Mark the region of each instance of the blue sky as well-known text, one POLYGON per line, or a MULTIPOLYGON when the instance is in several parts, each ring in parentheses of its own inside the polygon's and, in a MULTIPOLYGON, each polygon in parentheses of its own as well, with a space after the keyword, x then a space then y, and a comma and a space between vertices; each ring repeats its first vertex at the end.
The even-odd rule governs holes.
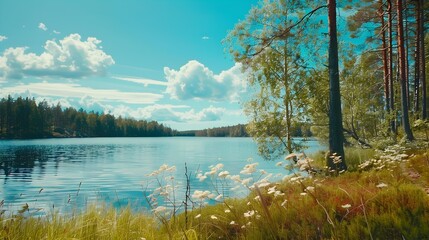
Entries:
POLYGON ((53 104, 59 102, 65 107, 69 106, 91 110, 109 112, 116 116, 120 115, 140 119, 156 120, 179 130, 194 129, 230 125, 248 122, 241 110, 240 98, 246 95, 246 83, 240 68, 225 51, 221 41, 240 19, 244 19, 250 8, 257 4, 257 0, 182 0, 178 1, 164 0, 91 1, 77 0, 71 1, 55 0, 28 1, 24 0, 1 0, 0 5, 0 98, 9 95, 15 96, 34 97, 37 101, 45 100, 53 104))

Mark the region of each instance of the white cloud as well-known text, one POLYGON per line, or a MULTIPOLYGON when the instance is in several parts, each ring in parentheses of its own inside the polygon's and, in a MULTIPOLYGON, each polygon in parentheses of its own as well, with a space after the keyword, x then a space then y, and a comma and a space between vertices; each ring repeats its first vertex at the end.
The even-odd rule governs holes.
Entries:
POLYGON ((47 31, 48 29, 44 23, 39 23, 38 28, 44 31, 47 31))
POLYGON ((115 107, 111 106, 106 109, 110 112, 116 116, 131 117, 137 119, 141 119, 161 121, 182 122, 192 122, 211 121, 215 121, 220 120, 223 115, 226 111, 224 108, 218 108, 211 106, 200 111, 196 111, 188 106, 186 105, 172 105, 168 104, 164 105, 155 104, 155 105, 148 106, 143 108, 133 109, 127 106, 123 106, 115 107), (183 111, 185 109, 189 109, 189 110, 183 111))
POLYGON ((167 86, 167 82, 160 81, 156 80, 143 78, 129 77, 112 77, 115 79, 132 82, 140 84, 142 84, 146 87, 149 85, 156 85, 163 86, 167 86))
POLYGON ((5 41, 3 40, 7 40, 7 37, 2 35, 0 35, 0 42, 5 41))
POLYGON ((124 92, 116 90, 102 89, 94 89, 82 86, 72 83, 52 83, 45 82, 41 83, 34 83, 3 88, 2 91, 5 95, 9 94, 30 92, 32 94, 49 97, 72 98, 83 98, 91 95, 92 101, 105 102, 117 102, 129 104, 152 104, 161 99, 164 95, 159 94, 135 92, 124 92))
POLYGON ((53 29, 53 33, 56 34, 60 34, 61 32, 54 30, 53 29))
POLYGON ((5 78, 10 78, 19 79, 25 76, 57 77, 72 78, 80 78, 88 76, 99 75, 105 74, 107 67, 115 63, 113 58, 100 49, 99 45, 101 41, 93 37, 89 37, 86 41, 82 41, 80 34, 71 34, 58 42, 54 40, 49 40, 45 43, 44 52, 39 55, 32 53, 26 53, 27 48, 23 47, 11 48, 5 50, 0 58, 0 74, 5 78))
POLYGON ((202 39, 203 40, 209 40, 211 38, 207 36, 203 36, 202 39))
POLYGON ((194 99, 204 99, 218 101, 229 100, 234 101, 238 100, 239 94, 245 91, 246 87, 246 82, 245 75, 241 71, 241 64, 237 63, 231 68, 216 75, 209 69, 202 64, 195 60, 191 60, 177 71, 166 67, 165 66, 164 71, 168 84, 166 92, 169 93, 172 98, 181 100, 194 99))

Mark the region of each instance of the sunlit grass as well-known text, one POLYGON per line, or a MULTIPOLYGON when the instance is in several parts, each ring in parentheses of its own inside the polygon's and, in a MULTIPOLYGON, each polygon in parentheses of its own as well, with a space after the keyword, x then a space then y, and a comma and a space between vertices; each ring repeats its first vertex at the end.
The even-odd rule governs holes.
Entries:
MULTIPOLYGON (((355 156, 358 171, 344 173, 335 178, 321 174, 311 177, 290 176, 279 182, 269 182, 263 179, 264 173, 258 172, 256 164, 244 167, 240 177, 231 175, 219 165, 214 166, 205 174, 200 174, 197 178, 207 177, 204 181, 224 181, 229 178, 245 184, 249 192, 247 197, 238 199, 224 198, 212 191, 193 191, 188 212, 175 213, 159 206, 152 210, 132 211, 129 207, 119 210, 106 206, 91 206, 81 213, 65 215, 54 213, 43 216, 32 216, 24 209, 23 213, 2 214, 0 218, 0 238, 5 239, 230 239, 426 239, 429 235, 429 198, 425 190, 429 185, 429 165, 428 152, 423 152, 415 156, 396 155, 388 152, 380 158, 369 160, 370 164, 365 165, 365 158, 377 157, 371 152, 360 152, 356 150, 348 153, 351 160, 355 156), (202 203, 211 198, 217 198, 217 205, 208 206, 202 203)), ((159 197, 168 195, 169 188, 159 188, 159 197)), ((165 171, 155 172, 156 177, 165 172, 172 171, 172 167, 164 166, 165 171)))

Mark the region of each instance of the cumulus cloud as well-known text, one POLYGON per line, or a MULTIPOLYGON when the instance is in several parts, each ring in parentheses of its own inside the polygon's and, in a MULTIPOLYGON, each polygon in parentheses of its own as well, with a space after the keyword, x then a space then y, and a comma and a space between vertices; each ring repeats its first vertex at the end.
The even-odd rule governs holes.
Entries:
POLYGON ((212 71, 196 60, 192 60, 183 66, 178 70, 171 69, 167 67, 164 68, 165 77, 168 81, 167 89, 166 91, 172 98, 181 100, 196 99, 204 99, 218 101, 230 100, 234 101, 238 100, 239 94, 244 91, 245 91, 246 87, 245 75, 241 72, 241 64, 237 63, 231 68, 218 74, 214 74, 212 71))
POLYGON ((87 96, 91 96, 91 99, 87 99, 86 104, 89 100, 93 101, 104 102, 115 102, 131 104, 152 104, 161 99, 164 95, 159 94, 136 92, 126 92, 109 89, 95 89, 78 85, 80 84, 68 83, 53 83, 43 82, 41 83, 36 83, 26 84, 3 88, 2 92, 6 94, 12 94, 16 93, 20 94, 28 92, 41 96, 65 98, 83 98, 87 96))
POLYGON ((220 120, 223 115, 226 111, 224 108, 218 108, 211 106, 200 111, 196 111, 188 106, 186 105, 155 104, 153 105, 136 109, 131 109, 130 107, 126 106, 113 107, 113 106, 107 108, 109 112, 117 116, 131 117, 137 119, 141 119, 161 121, 182 122, 214 121, 220 120))
POLYGON ((0 35, 0 42, 5 41, 3 40, 7 40, 7 37, 2 35, 0 35))
POLYGON ((47 26, 43 23, 39 23, 38 28, 44 31, 47 31, 48 30, 47 26))
POLYGON ((93 37, 89 37, 83 42, 79 34, 72 34, 57 42, 54 40, 49 40, 45 43, 44 52, 39 55, 32 53, 27 53, 25 47, 9 48, 5 50, 0 58, 0 74, 4 78, 20 79, 26 76, 54 77, 73 78, 80 78, 88 76, 99 75, 105 74, 107 67, 115 63, 113 58, 109 55, 102 51, 99 45, 101 41, 93 37))

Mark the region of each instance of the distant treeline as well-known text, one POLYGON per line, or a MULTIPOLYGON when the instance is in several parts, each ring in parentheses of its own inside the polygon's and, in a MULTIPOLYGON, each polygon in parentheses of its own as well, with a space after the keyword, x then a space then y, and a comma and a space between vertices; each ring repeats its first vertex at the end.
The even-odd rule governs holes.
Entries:
MULTIPOLYGON (((247 125, 245 124, 237 124, 239 125, 212 128, 200 130, 196 130, 182 131, 176 133, 176 136, 186 136, 209 137, 250 137, 246 129, 247 125)), ((311 137, 312 135, 309 124, 307 123, 302 123, 292 128, 293 132, 292 131, 292 136, 297 137, 311 137)))
POLYGON ((172 136, 176 133, 172 129, 154 121, 135 120, 126 118, 116 118, 112 115, 108 114, 101 114, 93 111, 87 112, 82 109, 77 110, 73 108, 64 108, 59 104, 50 106, 45 100, 38 103, 33 99, 18 97, 16 100, 9 96, 0 100, 0 138, 17 139, 59 137, 149 137, 172 136))

